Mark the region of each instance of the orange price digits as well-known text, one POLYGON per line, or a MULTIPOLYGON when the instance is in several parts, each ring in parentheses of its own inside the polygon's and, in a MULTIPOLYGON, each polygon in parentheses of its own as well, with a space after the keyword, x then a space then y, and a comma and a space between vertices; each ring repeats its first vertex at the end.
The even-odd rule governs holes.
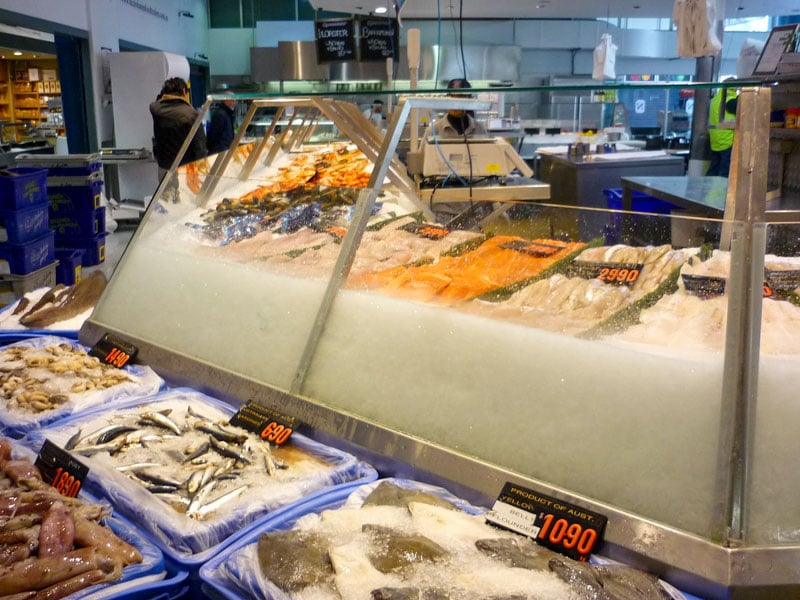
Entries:
POLYGON ((597 538, 597 532, 593 529, 585 529, 578 523, 569 524, 567 520, 562 518, 556 519, 554 515, 550 514, 546 514, 543 518, 543 524, 536 539, 550 542, 551 544, 560 545, 567 549, 575 548, 582 555, 588 554, 591 550, 597 538))
POLYGON ((260 437, 278 445, 283 444, 289 437, 292 433, 292 428, 279 424, 273 421, 270 421, 261 432, 260 437))
POLYGON ((114 347, 104 358, 105 362, 111 365, 121 368, 127 363, 130 358, 130 355, 114 347))
POLYGON ((56 472, 51 485, 56 488, 59 493, 64 496, 75 498, 79 492, 82 483, 78 480, 68 472, 59 467, 56 472))

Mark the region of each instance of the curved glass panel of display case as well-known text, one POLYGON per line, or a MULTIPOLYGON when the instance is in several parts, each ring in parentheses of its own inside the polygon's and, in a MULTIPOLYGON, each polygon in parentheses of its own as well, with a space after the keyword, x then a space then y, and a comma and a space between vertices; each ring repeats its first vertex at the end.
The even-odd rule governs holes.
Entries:
MULTIPOLYGON (((245 117, 230 151, 177 169, 180 199, 174 204, 164 182, 80 339, 92 343, 105 331, 119 332, 144 345, 143 360, 169 360, 154 366, 244 402, 250 397, 297 412, 312 428, 493 497, 506 479, 545 483, 547 489, 635 519, 610 523, 607 539, 629 551, 654 554, 656 560, 696 574, 692 557, 672 543, 653 549, 647 538, 653 521, 726 553, 729 543, 793 541, 791 490, 783 498, 786 520, 769 515, 769 494, 751 493, 749 456, 743 458, 742 443, 749 438, 756 380, 764 423, 780 420, 788 397, 781 385, 793 362, 761 348, 761 379, 750 352, 759 348, 753 278, 763 254, 761 219, 745 210, 760 184, 744 164, 760 152, 746 127, 728 181, 686 178, 684 160, 667 151, 627 160, 602 140, 585 140, 558 150, 538 152, 534 172, 489 185, 453 184, 463 173, 444 174, 432 186, 405 170, 393 151, 409 151, 408 164, 415 162, 413 143, 400 150, 409 132, 398 118, 381 131, 368 122, 355 103, 375 90, 341 101, 316 92, 303 97, 235 96, 245 117), (349 192, 346 211, 321 201, 276 198, 308 184, 349 192), (280 231, 281 217, 316 203, 321 209, 295 231, 280 231), (330 121, 350 145, 313 136, 322 121, 330 121), (319 179, 336 171, 341 158, 356 169, 332 185, 319 179), (534 181, 521 198, 509 192, 522 178, 534 181)), ((778 441, 756 441, 753 477, 767 482, 778 441)), ((729 577, 726 554, 704 578, 719 582, 729 577)), ((462 109, 491 100, 454 98, 462 109)), ((420 131, 420 139, 438 153, 437 140, 420 131)), ((406 98, 397 97, 396 113, 407 109, 406 98)), ((521 95, 545 88, 513 89, 521 95)), ((755 122, 765 116, 745 111, 755 122)), ((473 148, 464 144, 471 165, 473 148)))

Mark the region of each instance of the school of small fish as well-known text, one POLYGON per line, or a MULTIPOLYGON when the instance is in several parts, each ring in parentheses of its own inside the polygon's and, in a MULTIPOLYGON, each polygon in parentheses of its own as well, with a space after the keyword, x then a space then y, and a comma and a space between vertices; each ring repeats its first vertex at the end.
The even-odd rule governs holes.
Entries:
MULTIPOLYGON (((305 455, 295 448, 275 448, 255 434, 229 424, 217 411, 210 408, 194 409, 190 405, 170 403, 167 408, 145 405, 103 416, 81 424, 64 443, 64 447, 78 456, 87 458, 90 465, 100 463, 122 474, 143 487, 175 511, 197 521, 216 519, 235 507, 238 500, 244 500, 248 492, 257 493, 260 486, 267 484, 278 484, 306 472, 297 464, 307 461, 319 466, 322 460, 305 455)), ((67 433, 66 429, 50 438, 61 442, 67 433)))
POLYGON ((0 597, 18 600, 56 600, 93 585, 119 580, 125 566, 142 562, 142 556, 136 548, 120 538, 101 521, 108 513, 105 507, 61 495, 55 488, 43 482, 38 468, 26 459, 12 459, 12 448, 6 439, 0 439, 0 597))
POLYGON ((73 395, 94 390, 103 390, 131 380, 125 371, 104 364, 81 349, 67 343, 39 348, 21 345, 8 347, 0 351, 0 391, 8 409, 34 413, 51 410, 69 401, 73 395))

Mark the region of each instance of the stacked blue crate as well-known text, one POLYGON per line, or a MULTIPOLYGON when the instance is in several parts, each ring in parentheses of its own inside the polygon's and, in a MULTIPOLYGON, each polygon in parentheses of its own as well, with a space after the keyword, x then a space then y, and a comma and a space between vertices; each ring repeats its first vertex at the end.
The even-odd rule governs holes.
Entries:
POLYGON ((76 252, 80 252, 80 266, 85 267, 102 263, 105 258, 105 207, 101 206, 101 198, 103 187, 102 165, 97 154, 56 156, 25 155, 16 161, 47 168, 47 193, 50 205, 49 211, 50 225, 55 232, 55 245, 57 254, 67 265, 56 273, 60 283, 70 284, 80 280, 80 271, 72 264, 76 256, 76 252))
POLYGON ((54 285, 56 264, 54 249, 54 232, 50 229, 46 183, 47 172, 41 168, 27 167, 17 167, 3 170, 0 174, 0 304, 10 302, 27 292, 40 287, 54 285))

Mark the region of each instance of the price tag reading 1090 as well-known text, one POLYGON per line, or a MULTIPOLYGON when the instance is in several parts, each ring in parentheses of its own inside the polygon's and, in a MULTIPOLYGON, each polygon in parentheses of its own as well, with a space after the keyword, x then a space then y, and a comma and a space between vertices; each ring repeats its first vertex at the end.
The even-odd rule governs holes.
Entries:
POLYGON ((89 472, 89 468, 75 458, 68 452, 46 439, 35 462, 41 473, 43 481, 57 489, 60 494, 69 497, 76 497, 81 488, 82 484, 89 472))
POLYGON ((521 486, 506 483, 502 491, 486 519, 488 523, 531 537, 538 543, 560 553, 580 561, 587 561, 592 551, 602 539, 607 520, 605 516, 559 500, 521 486))

